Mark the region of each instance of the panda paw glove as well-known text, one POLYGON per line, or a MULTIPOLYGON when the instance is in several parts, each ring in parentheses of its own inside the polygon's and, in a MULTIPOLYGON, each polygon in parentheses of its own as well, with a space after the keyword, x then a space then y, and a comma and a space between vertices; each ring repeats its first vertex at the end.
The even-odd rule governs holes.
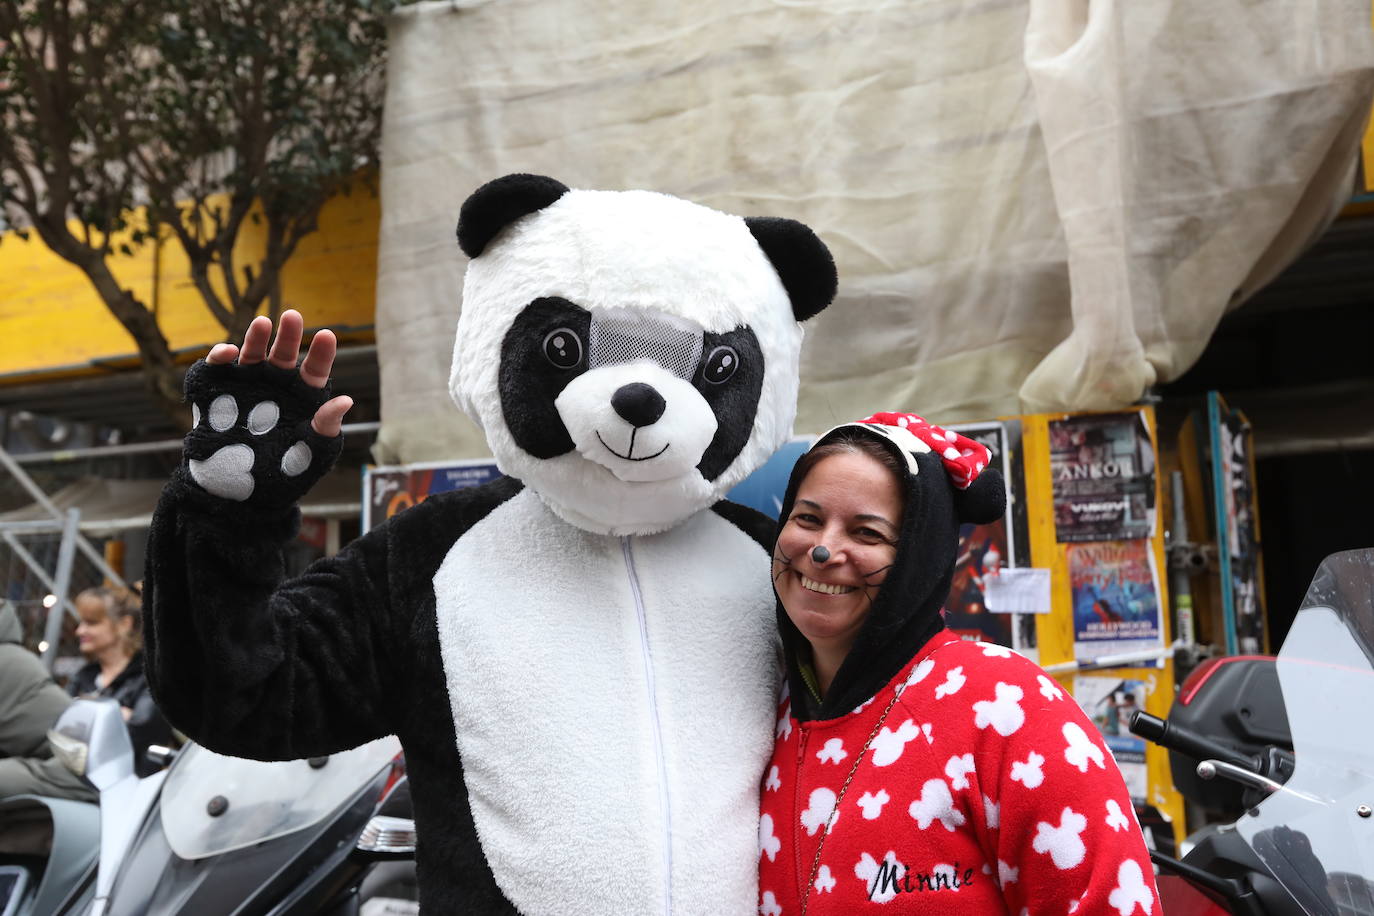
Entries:
POLYGON ((310 423, 317 409, 332 397, 328 385, 318 388, 305 384, 297 370, 280 368, 265 361, 244 366, 234 363, 212 365, 201 359, 187 371, 184 396, 192 406, 193 427, 185 438, 180 475, 192 492, 201 491, 220 500, 267 512, 292 507, 332 466, 342 447, 343 435, 327 437, 315 432, 310 423))

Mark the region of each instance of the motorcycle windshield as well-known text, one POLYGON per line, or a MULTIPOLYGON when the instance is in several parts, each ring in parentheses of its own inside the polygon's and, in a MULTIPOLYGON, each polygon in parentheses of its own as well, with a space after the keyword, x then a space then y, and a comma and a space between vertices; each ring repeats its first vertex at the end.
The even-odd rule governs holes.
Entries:
POLYGON ((262 762, 220 755, 192 743, 183 750, 169 772, 161 794, 161 822, 171 850, 181 858, 193 860, 229 852, 313 826, 351 798, 401 751, 398 738, 390 736, 329 757, 323 766, 313 766, 307 761, 262 762))
POLYGON ((1322 562, 1275 663, 1293 737, 1295 768, 1288 782, 1238 821, 1235 828, 1305 911, 1312 916, 1374 916, 1374 561, 1374 559, 1374 549, 1336 553, 1322 562))

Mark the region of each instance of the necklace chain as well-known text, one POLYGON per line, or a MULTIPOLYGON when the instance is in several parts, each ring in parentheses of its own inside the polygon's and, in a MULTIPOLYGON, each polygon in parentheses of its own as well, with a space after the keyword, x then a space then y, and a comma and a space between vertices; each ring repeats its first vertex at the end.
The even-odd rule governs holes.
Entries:
POLYGON ((801 906, 801 916, 806 916, 809 900, 819 867, 823 848, 839 810, 840 806, 865 754, 866 754, 900 695, 902 686, 898 686, 874 726, 853 764, 838 794, 832 810, 824 825, 823 831, 811 867, 807 884, 803 891, 801 906))

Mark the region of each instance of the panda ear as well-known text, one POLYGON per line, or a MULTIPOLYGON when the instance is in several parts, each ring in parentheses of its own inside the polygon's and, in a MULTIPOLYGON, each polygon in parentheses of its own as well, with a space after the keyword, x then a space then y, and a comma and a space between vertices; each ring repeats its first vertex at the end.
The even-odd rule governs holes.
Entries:
POLYGON ((479 187, 462 205, 457 230, 458 243, 463 252, 471 258, 478 257, 498 232, 516 219, 549 206, 570 189, 553 178, 538 175, 518 173, 498 178, 479 187))
POLYGON ((1006 493, 1004 479, 1000 472, 993 468, 985 468, 966 490, 954 490, 954 504, 960 523, 988 524, 1003 516, 1006 505, 1006 493))
POLYGON ((747 217, 745 223, 776 270, 791 300, 796 321, 803 321, 817 314, 830 304, 836 292, 838 279, 834 261, 827 247, 806 225, 790 219, 767 217, 747 217))

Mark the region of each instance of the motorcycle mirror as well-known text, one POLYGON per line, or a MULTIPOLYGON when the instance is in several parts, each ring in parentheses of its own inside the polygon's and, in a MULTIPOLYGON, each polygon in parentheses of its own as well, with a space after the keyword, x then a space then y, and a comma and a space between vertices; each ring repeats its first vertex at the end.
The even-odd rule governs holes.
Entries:
POLYGON ((134 774, 134 758, 133 749, 118 702, 112 699, 97 700, 77 700, 64 711, 48 735, 54 754, 67 768, 79 776, 84 776, 99 792, 134 774))

